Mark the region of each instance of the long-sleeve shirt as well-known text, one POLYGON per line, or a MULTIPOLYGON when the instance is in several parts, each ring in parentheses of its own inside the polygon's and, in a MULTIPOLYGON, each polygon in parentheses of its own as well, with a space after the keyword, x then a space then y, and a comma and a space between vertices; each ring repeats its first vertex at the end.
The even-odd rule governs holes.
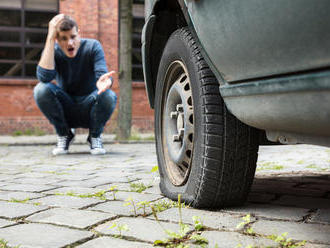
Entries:
POLYGON ((96 82, 104 73, 108 72, 103 49, 99 41, 92 39, 81 39, 80 46, 76 55, 74 58, 68 58, 57 44, 55 46, 55 70, 50 70, 37 66, 37 77, 40 82, 49 82, 55 79, 59 87, 60 87, 70 95, 79 96, 88 95, 96 89, 96 82))

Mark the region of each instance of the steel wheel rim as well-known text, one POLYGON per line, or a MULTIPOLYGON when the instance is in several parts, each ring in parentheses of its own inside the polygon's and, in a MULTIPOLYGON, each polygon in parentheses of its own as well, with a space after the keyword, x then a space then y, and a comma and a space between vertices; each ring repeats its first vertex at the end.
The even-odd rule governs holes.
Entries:
POLYGON ((191 169, 191 164, 193 149, 193 118, 193 106, 191 86, 188 72, 185 65, 181 61, 177 60, 172 63, 168 68, 165 77, 165 83, 168 87, 166 91, 166 98, 164 99, 162 121, 162 139, 167 173, 172 184, 176 186, 180 186, 185 184, 189 176, 191 169))

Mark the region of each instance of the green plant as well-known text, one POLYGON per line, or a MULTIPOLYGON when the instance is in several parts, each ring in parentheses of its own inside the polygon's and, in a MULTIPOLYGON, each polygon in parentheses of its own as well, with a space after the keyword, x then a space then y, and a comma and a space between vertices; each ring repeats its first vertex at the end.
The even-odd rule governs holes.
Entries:
POLYGON ((146 207, 149 206, 150 206, 150 202, 146 201, 141 201, 137 203, 138 210, 141 209, 143 209, 143 216, 144 216, 148 215, 146 213, 146 207))
MULTIPOLYGON (((157 222, 168 236, 168 238, 164 240, 158 240, 154 241, 154 245, 163 246, 167 248, 179 248, 177 247, 185 248, 189 248, 189 245, 183 243, 189 241, 193 241, 194 244, 197 244, 204 248, 208 244, 208 240, 200 235, 201 234, 197 232, 193 233, 190 233, 190 229, 189 225, 182 223, 182 208, 183 204, 181 202, 181 195, 178 195, 178 204, 177 202, 179 213, 179 231, 175 232, 164 228, 161 224, 158 218, 156 209, 152 204, 151 207, 153 214, 157 222)), ((203 227, 200 217, 194 216, 193 220, 195 224, 195 231, 200 231, 203 227)))
POLYGON ((110 191, 111 191, 113 196, 113 200, 116 200, 116 194, 118 191, 117 187, 118 186, 114 185, 110 187, 110 191))
POLYGON ((132 192, 136 192, 140 193, 147 189, 148 188, 152 187, 150 186, 152 185, 146 185, 142 182, 134 183, 135 182, 131 183, 130 184, 130 191, 132 192))
POLYGON ((130 197, 126 199, 124 205, 122 206, 127 206, 131 205, 133 207, 134 215, 135 216, 137 216, 137 211, 135 203, 133 199, 131 198, 133 197, 130 197))
POLYGON ((152 168, 150 172, 152 173, 157 172, 159 171, 157 170, 159 170, 157 165, 153 167, 152 168))
POLYGON ((242 228, 243 228, 243 232, 246 234, 251 235, 255 235, 255 233, 251 226, 251 218, 250 214, 245 215, 247 216, 242 217, 243 222, 240 223, 235 227, 239 229, 242 228))
POLYGON ((100 191, 99 191, 95 193, 83 194, 79 194, 71 191, 64 193, 57 193, 54 195, 64 195, 76 197, 85 198, 97 198, 101 200, 106 200, 105 193, 107 192, 104 190, 100 191))
MULTIPOLYGON (((10 248, 7 244, 9 243, 3 239, 0 239, 0 248, 10 248)), ((11 248, 18 248, 21 246, 19 245, 17 246, 11 248)))
POLYGON ((42 136, 46 134, 44 131, 38 128, 35 128, 31 129, 25 129, 24 131, 20 130, 14 131, 12 135, 15 136, 23 136, 21 135, 30 136, 42 136))
POLYGON ((285 237, 289 234, 286 232, 279 235, 271 235, 267 237, 274 241, 278 243, 280 248, 296 248, 305 246, 306 242, 307 241, 296 242, 291 239, 292 238, 287 238, 285 237))
MULTIPOLYGON (((152 205, 156 212, 161 212, 163 211, 175 207, 173 208, 178 208, 179 206, 178 202, 173 201, 169 200, 159 200, 161 201, 153 202, 152 205)), ((181 207, 183 208, 187 208, 188 206, 185 205, 185 203, 181 203, 181 207)))
POLYGON ((31 199, 27 198, 24 198, 26 199, 21 200, 14 198, 10 198, 12 199, 8 201, 10 202, 21 203, 26 203, 31 199))
POLYGON ((114 222, 112 226, 109 227, 109 229, 117 228, 116 229, 118 230, 119 234, 120 235, 115 235, 118 237, 122 237, 122 233, 125 231, 129 231, 128 225, 126 224, 122 224, 114 222))

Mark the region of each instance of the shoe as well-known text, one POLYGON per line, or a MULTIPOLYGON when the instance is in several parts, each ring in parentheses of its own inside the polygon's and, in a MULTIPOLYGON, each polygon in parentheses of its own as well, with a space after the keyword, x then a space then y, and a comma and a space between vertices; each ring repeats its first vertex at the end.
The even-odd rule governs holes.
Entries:
POLYGON ((91 150, 90 151, 91 154, 94 155, 102 155, 106 154, 106 150, 103 147, 102 138, 100 136, 96 138, 89 136, 88 136, 87 140, 90 145, 91 150))
POLYGON ((70 134, 66 136, 57 136, 57 147, 53 149, 52 153, 54 154, 52 155, 59 155, 66 154, 68 153, 69 145, 73 142, 74 138, 74 135, 71 131, 70 134))

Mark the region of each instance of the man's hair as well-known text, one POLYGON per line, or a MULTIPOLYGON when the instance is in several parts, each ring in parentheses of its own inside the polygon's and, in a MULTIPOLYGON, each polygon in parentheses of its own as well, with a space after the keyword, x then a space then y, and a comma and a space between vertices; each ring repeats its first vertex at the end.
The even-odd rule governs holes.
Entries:
POLYGON ((68 31, 72 29, 74 27, 76 27, 77 31, 78 30, 78 26, 75 20, 71 17, 67 15, 65 15, 63 20, 60 23, 58 27, 58 32, 64 31, 68 31))

